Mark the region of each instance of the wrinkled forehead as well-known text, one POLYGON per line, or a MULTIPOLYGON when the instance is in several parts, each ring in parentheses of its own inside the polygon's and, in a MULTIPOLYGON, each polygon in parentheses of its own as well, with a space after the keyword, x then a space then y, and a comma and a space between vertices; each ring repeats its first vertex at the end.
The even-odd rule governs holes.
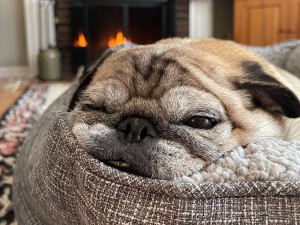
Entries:
POLYGON ((205 91, 205 86, 202 81, 209 79, 221 84, 230 86, 230 82, 226 79, 230 74, 239 73, 239 71, 232 71, 232 67, 224 62, 218 56, 206 51, 202 51, 202 55, 194 54, 192 50, 188 48, 165 48, 164 47, 143 47, 119 52, 111 57, 100 67, 93 80, 92 84, 98 83, 104 80, 111 79, 120 80, 129 90, 131 95, 141 97, 158 97, 171 88, 178 86, 191 86, 205 91))

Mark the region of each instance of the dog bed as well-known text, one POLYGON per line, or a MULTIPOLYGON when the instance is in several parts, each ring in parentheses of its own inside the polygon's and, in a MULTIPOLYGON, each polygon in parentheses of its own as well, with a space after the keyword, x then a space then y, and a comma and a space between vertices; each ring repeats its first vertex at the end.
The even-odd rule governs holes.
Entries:
POLYGON ((39 147, 38 130, 33 131, 33 141, 27 142, 26 145, 32 145, 32 152, 23 152, 15 178, 14 202, 19 224, 109 224, 171 224, 193 224, 202 223, 219 224, 223 223, 252 224, 265 224, 269 223, 282 224, 295 224, 300 221, 300 182, 282 181, 265 181, 215 184, 211 183, 205 183, 198 185, 155 180, 139 177, 119 171, 100 162, 88 155, 76 142, 65 119, 64 113, 60 113, 52 124, 44 147, 39 147))
MULTIPOLYGON (((258 177, 258 181, 241 181, 232 176, 226 176, 222 173, 218 174, 217 166, 210 170, 208 166, 204 172, 216 172, 215 180, 201 179, 196 183, 157 180, 137 176, 123 172, 108 166, 89 155, 76 141, 66 120, 67 108, 77 88, 75 84, 47 110, 25 141, 18 160, 14 181, 14 206, 19 225, 28 224, 37 225, 50 224, 65 225, 78 224, 223 224, 295 224, 300 223, 300 185, 298 169, 299 165, 295 168, 281 158, 277 160, 267 160, 270 164, 269 170, 265 170, 266 176, 258 177), (284 167, 283 171, 293 171, 296 175, 287 176, 279 181, 273 167, 277 163, 279 168, 284 167), (275 178, 269 180, 271 176, 275 178)), ((254 143, 243 150, 237 148, 239 160, 245 160, 246 155, 253 156, 255 151, 262 151, 276 149, 283 155, 282 147, 295 152, 294 157, 287 158, 294 162, 299 159, 300 143, 275 140, 254 143)), ((234 167, 230 167, 232 174, 240 172, 234 167)), ((219 166, 227 165, 215 163, 219 166)), ((236 157, 232 152, 232 158, 236 157)))

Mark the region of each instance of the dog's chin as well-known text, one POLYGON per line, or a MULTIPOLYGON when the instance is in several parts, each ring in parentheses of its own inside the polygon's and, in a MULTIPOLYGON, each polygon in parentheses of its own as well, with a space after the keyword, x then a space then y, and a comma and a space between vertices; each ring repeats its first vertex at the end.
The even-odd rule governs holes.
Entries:
POLYGON ((140 176, 151 178, 153 179, 170 180, 184 176, 188 176, 202 169, 207 163, 202 159, 190 153, 185 147, 178 143, 172 141, 160 139, 149 138, 142 143, 131 143, 121 154, 121 160, 105 160, 106 164, 119 170, 134 174, 140 176))
POLYGON ((166 140, 150 138, 143 143, 134 143, 127 147, 119 157, 117 158, 102 160, 105 164, 118 170, 136 175, 154 179, 167 180, 174 180, 179 179, 182 177, 190 176, 195 173, 201 171, 209 163, 198 157, 192 154, 184 147, 180 144, 175 142, 166 140))
MULTIPOLYGON (((106 160, 108 161, 103 161, 103 163, 110 167, 111 167, 120 171, 136 175, 136 176, 140 176, 149 178, 154 179, 167 180, 179 182, 188 182, 193 183, 193 182, 190 178, 195 174, 200 173, 204 167, 205 169, 205 164, 201 163, 201 164, 194 165, 188 168, 185 168, 181 170, 177 170, 177 171, 176 175, 174 172, 164 173, 166 172, 162 171, 159 173, 149 173, 149 171, 157 171, 159 170, 155 167, 148 167, 145 171, 145 167, 144 169, 140 169, 140 165, 134 165, 130 163, 126 162, 122 160, 106 160)), ((177 166, 180 167, 180 165, 177 166)))

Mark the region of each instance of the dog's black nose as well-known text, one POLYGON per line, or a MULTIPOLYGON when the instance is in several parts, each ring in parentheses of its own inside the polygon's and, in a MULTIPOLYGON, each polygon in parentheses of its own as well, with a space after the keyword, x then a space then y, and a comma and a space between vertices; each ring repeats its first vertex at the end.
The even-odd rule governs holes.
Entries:
POLYGON ((129 142, 139 142, 143 140, 144 138, 148 136, 154 137, 158 136, 154 126, 151 122, 146 119, 133 117, 132 117, 124 119, 118 126, 117 129, 122 132, 124 133, 124 139, 129 142))

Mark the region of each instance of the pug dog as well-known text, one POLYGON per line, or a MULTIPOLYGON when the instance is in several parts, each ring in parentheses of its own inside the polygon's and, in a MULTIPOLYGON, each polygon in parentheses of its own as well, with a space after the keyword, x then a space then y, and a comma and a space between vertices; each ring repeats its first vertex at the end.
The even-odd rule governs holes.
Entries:
POLYGON ((102 60, 101 65, 90 72, 88 81, 79 93, 75 105, 68 118, 78 143, 94 157, 103 162, 116 168, 150 178, 170 180, 195 173, 239 146, 245 146, 255 139, 262 137, 275 137, 289 139, 300 138, 293 129, 293 124, 299 122, 300 112, 300 81, 290 74, 275 67, 262 58, 232 42, 212 39, 202 40, 182 39, 176 38, 164 40, 151 45, 137 46, 112 52, 102 60))

